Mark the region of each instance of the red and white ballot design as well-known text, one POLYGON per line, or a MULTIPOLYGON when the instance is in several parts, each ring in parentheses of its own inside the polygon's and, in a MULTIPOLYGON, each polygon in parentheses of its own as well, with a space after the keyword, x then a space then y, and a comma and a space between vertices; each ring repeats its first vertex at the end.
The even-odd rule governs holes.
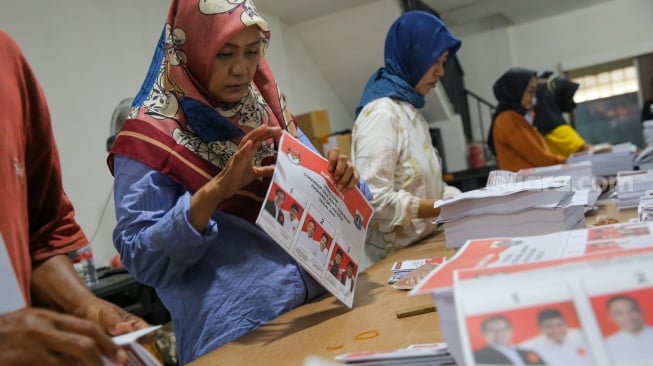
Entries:
POLYGON ((352 307, 359 266, 363 253, 366 234, 373 209, 362 193, 356 188, 342 192, 336 188, 334 177, 328 170, 328 161, 323 157, 284 131, 281 141, 274 174, 256 223, 264 230, 321 284, 348 307, 352 307))
POLYGON ((458 251, 455 256, 443 265, 439 266, 412 291, 412 295, 452 289, 454 272, 458 270, 461 278, 468 278, 499 273, 513 273, 540 268, 555 267, 563 264, 616 257, 638 253, 653 253, 653 223, 644 223, 625 223, 558 232, 544 235, 534 236, 476 239, 467 241, 458 251))

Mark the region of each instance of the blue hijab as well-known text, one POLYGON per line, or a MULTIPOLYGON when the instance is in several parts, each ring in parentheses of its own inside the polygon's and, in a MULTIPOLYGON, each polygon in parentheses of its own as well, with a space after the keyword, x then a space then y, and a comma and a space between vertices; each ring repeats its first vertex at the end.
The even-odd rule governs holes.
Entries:
POLYGON ((424 97, 416 92, 414 88, 425 73, 445 51, 449 50, 449 56, 447 62, 452 59, 461 45, 461 41, 454 37, 447 29, 443 22, 432 14, 420 11, 411 11, 403 14, 392 24, 386 37, 385 48, 385 65, 373 74, 367 83, 360 102, 355 112, 356 118, 364 106, 370 102, 383 97, 388 97, 408 102, 418 108, 422 108, 425 103, 424 97))

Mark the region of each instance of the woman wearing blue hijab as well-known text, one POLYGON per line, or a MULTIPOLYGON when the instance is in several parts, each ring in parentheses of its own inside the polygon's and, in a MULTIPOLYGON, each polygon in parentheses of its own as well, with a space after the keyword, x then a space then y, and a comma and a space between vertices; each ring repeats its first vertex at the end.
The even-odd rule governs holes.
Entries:
POLYGON ((367 237, 365 255, 361 265, 364 268, 378 261, 391 252, 411 244, 432 233, 436 228, 432 218, 439 216, 439 210, 433 207, 436 200, 448 198, 460 193, 456 188, 448 186, 443 182, 438 153, 431 143, 427 122, 419 112, 425 103, 424 97, 436 86, 448 60, 454 57, 461 44, 438 18, 426 12, 412 11, 403 14, 390 26, 385 43, 385 65, 372 75, 366 86, 356 112, 356 119, 352 134, 352 160, 372 190, 374 198, 371 202, 375 211, 367 237))

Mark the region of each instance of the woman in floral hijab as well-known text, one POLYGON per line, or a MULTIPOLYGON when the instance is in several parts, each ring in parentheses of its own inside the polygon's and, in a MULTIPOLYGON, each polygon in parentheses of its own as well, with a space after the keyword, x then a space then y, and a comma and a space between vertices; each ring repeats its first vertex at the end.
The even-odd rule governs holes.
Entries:
MULTIPOLYGON (((323 290, 283 249, 253 223, 261 207, 274 167, 279 136, 284 129, 309 144, 291 119, 263 53, 270 37, 269 27, 249 0, 174 0, 147 76, 134 102, 132 114, 117 137, 108 159, 109 166, 115 177, 115 200, 117 223, 114 233, 114 242, 123 263, 138 280, 155 288, 172 316, 182 365, 238 337, 271 319, 321 294, 323 290)), ((347 159, 335 149, 327 154, 337 184, 345 190, 359 183, 358 173, 347 159)))

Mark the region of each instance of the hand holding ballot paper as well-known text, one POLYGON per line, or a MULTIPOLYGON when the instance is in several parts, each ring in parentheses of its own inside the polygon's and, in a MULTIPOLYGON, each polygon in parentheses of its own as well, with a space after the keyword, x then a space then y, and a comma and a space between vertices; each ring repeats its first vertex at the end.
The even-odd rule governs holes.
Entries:
POLYGON ((335 181, 327 160, 302 144, 285 131, 280 142, 279 154, 269 190, 256 222, 309 273, 323 286, 349 307, 353 306, 354 293, 359 264, 362 257, 367 229, 373 210, 367 200, 358 189, 340 190, 335 181))

